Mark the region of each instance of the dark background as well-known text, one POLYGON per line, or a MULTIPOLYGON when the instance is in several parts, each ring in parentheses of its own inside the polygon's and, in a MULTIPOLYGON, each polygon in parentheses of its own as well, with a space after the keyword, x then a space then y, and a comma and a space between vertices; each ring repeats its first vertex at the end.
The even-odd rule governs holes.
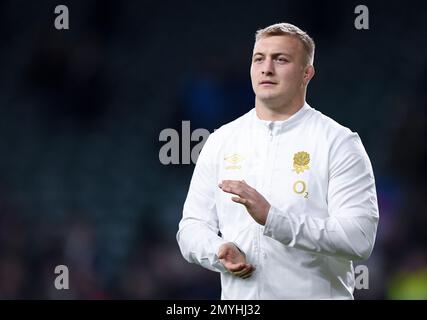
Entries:
POLYGON ((308 32, 316 42, 315 77, 309 85, 307 100, 310 105, 359 134, 371 159, 376 177, 380 216, 376 245, 370 259, 363 262, 369 269, 369 290, 355 290, 358 299, 427 299, 427 278, 426 145, 425 141, 427 65, 427 4, 419 1, 232 1, 36 1, 0 0, 0 298, 5 299, 216 299, 220 297, 219 275, 189 264, 181 257, 175 238, 179 220, 194 165, 161 165, 159 133, 166 128, 174 128, 181 134, 181 121, 190 119, 192 130, 206 127, 210 132, 253 108, 254 97, 248 77, 255 30, 278 22, 290 22, 308 32), (57 291, 54 286, 54 267, 67 264, 70 271, 70 290, 57 291), (66 4, 70 12, 70 29, 59 31, 54 28, 55 5, 66 4), (356 30, 354 9, 359 3, 369 7, 370 30, 356 30))

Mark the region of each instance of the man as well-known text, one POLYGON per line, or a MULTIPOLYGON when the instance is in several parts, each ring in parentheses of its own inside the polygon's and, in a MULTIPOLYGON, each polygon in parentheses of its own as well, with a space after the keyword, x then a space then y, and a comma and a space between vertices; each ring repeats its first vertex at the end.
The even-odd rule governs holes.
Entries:
POLYGON ((221 273, 222 299, 353 299, 354 275, 352 260, 368 259, 373 248, 379 216, 372 168, 359 136, 312 108, 305 102, 307 85, 314 75, 314 41, 298 27, 287 23, 279 23, 257 31, 252 59, 251 72, 252 85, 256 96, 254 109, 211 134, 201 152, 196 165, 184 207, 177 238, 182 253, 186 260, 221 273))

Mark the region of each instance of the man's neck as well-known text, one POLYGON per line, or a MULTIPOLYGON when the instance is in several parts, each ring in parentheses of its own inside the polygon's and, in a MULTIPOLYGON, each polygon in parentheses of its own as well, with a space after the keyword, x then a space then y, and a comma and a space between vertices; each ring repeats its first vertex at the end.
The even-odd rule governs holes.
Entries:
POLYGON ((281 121, 286 120, 301 109, 304 105, 305 99, 299 99, 288 104, 277 106, 266 105, 265 103, 256 99, 255 105, 256 113, 259 119, 263 120, 272 121, 281 121))

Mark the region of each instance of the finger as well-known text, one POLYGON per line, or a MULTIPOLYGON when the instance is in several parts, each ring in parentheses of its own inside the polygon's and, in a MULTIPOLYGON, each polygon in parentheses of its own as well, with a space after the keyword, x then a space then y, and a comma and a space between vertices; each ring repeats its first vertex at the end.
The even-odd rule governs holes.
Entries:
POLYGON ((245 180, 242 180, 238 181, 234 181, 232 182, 236 184, 235 185, 239 186, 248 190, 252 189, 252 188, 245 180))
POLYGON ((234 188, 242 188, 247 186, 248 185, 241 182, 243 181, 233 180, 225 180, 222 182, 222 186, 234 188))
POLYGON ((237 263, 239 264, 230 264, 227 269, 231 272, 234 273, 240 271, 244 268, 245 268, 246 264, 242 263, 237 263))
POLYGON ((240 278, 245 279, 251 276, 255 270, 255 267, 251 265, 243 272, 242 272, 238 275, 236 275, 240 278))
POLYGON ((235 275, 236 277, 244 279, 250 276, 253 272, 252 270, 246 270, 246 272, 242 274, 236 275, 235 275))
POLYGON ((242 186, 246 186, 250 187, 250 185, 244 180, 221 180, 223 181, 219 184, 225 185, 242 186))
POLYGON ((219 185, 222 190, 222 191, 235 195, 239 196, 241 198, 247 199, 254 198, 253 189, 249 186, 245 184, 244 184, 240 181, 228 180, 223 183, 219 185))
POLYGON ((253 271, 253 269, 252 265, 246 265, 245 268, 240 271, 232 273, 234 274, 234 275, 238 277, 242 277, 253 271))
POLYGON ((250 268, 246 266, 244 268, 238 271, 236 271, 232 272, 232 274, 238 277, 239 277, 244 274, 246 274, 249 270, 250 272, 250 268))
POLYGON ((257 194, 257 190, 248 184, 246 184, 248 183, 244 180, 241 181, 242 186, 244 186, 244 190, 245 189, 247 193, 254 195, 255 195, 256 192, 257 194))
POLYGON ((251 276, 256 269, 256 267, 252 265, 251 264, 251 268, 250 272, 249 272, 246 274, 242 275, 242 278, 245 279, 251 276))
POLYGON ((251 272, 246 275, 241 277, 242 279, 246 279, 251 277, 253 273, 254 272, 251 272))
POLYGON ((254 269, 253 265, 249 264, 244 264, 244 268, 242 270, 234 272, 234 274, 239 275, 241 275, 247 272, 248 271, 252 271, 254 269))
POLYGON ((236 181, 234 180, 222 180, 218 185, 220 188, 230 186, 232 182, 236 181))
POLYGON ((248 198, 251 194, 251 190, 249 186, 245 185, 240 182, 236 181, 238 182, 234 182, 227 185, 223 185, 222 190, 223 188, 223 191, 231 193, 239 196, 244 198, 248 198))
POLYGON ((223 180, 220 184, 219 182, 219 187, 222 188, 228 188, 232 186, 232 182, 235 180, 223 180))
POLYGON ((239 203, 245 205, 248 203, 248 200, 240 197, 232 197, 231 200, 237 203, 239 203))
POLYGON ((256 189, 254 189, 250 186, 243 180, 241 181, 235 181, 232 185, 232 187, 237 188, 235 189, 239 191, 239 194, 245 198, 250 198, 248 197, 253 196, 253 191, 256 189))
POLYGON ((237 180, 222 180, 222 184, 228 184, 236 182, 240 182, 237 180))
POLYGON ((253 270, 251 270, 247 272, 246 273, 241 275, 239 278, 243 279, 247 279, 248 278, 253 274, 253 270))
POLYGON ((221 188, 223 191, 228 193, 240 196, 242 195, 241 192, 242 190, 239 188, 228 185, 223 185, 221 188))
POLYGON ((232 180, 234 181, 230 181, 229 185, 234 188, 237 188, 242 190, 248 188, 246 187, 248 186, 241 182, 243 181, 238 181, 232 180))

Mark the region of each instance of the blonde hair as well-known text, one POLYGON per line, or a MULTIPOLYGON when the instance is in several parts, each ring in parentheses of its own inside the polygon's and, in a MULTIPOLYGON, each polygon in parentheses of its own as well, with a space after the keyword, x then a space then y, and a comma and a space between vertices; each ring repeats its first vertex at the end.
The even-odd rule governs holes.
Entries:
POLYGON ((255 42, 259 41, 260 39, 272 36, 287 35, 293 36, 300 40, 303 45, 304 49, 306 53, 305 61, 307 65, 313 65, 314 61, 315 44, 312 38, 305 32, 296 26, 289 23, 278 23, 269 26, 265 28, 257 30, 255 37, 255 42))

